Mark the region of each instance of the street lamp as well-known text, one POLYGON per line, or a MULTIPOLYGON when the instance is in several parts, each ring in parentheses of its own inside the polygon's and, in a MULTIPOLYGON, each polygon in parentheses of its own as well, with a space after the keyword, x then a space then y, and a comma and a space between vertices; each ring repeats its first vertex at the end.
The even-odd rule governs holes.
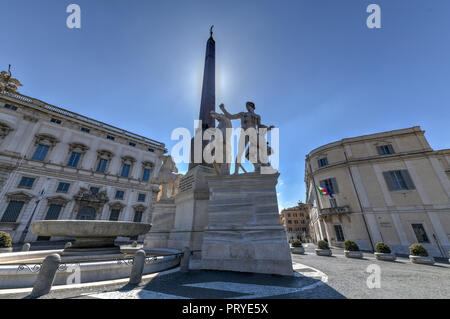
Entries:
POLYGON ((36 201, 36 204, 31 215, 23 232, 22 233, 22 234, 19 241, 20 243, 24 243, 25 240, 28 233, 28 231, 32 221, 37 208, 40 202, 44 197, 44 189, 43 189, 38 197, 36 201))

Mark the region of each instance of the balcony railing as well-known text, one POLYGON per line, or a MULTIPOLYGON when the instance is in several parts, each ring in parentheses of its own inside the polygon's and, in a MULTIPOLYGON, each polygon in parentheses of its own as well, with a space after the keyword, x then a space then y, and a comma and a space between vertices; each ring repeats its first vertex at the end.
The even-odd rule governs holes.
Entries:
POLYGON ((342 215, 345 214, 349 214, 351 213, 350 208, 349 206, 342 206, 340 207, 334 207, 321 209, 319 212, 319 216, 342 215))

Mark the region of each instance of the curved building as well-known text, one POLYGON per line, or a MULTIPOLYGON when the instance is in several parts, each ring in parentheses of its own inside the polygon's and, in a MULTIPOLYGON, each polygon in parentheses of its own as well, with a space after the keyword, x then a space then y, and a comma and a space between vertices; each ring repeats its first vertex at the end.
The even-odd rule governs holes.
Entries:
POLYGON ((331 245, 342 246, 346 239, 354 240, 364 250, 373 250, 377 242, 386 242, 394 252, 401 254, 409 254, 408 247, 414 243, 421 243, 435 257, 447 257, 450 246, 450 149, 435 151, 429 145, 420 126, 345 139, 319 147, 308 154, 305 162, 306 202, 311 206, 311 222, 314 240, 327 239, 331 245))

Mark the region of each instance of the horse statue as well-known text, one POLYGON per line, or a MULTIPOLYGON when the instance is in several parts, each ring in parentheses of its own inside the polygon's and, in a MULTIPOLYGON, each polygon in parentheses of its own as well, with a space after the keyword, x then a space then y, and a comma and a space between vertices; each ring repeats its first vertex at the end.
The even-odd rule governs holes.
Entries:
POLYGON ((18 90, 18 86, 22 86, 22 85, 18 79, 12 78, 11 68, 10 64, 9 67, 8 72, 4 71, 3 70, 0 74, 0 93, 8 92, 13 93, 17 91, 18 90))

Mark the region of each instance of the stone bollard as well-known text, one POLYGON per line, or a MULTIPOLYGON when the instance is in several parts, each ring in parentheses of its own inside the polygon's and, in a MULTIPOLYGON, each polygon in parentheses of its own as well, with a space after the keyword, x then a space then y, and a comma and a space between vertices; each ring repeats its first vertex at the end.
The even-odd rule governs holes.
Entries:
POLYGON ((36 280, 34 284, 32 292, 30 296, 33 297, 39 297, 49 293, 53 284, 61 259, 58 254, 53 254, 46 257, 41 267, 36 280))
POLYGON ((64 247, 64 249, 70 248, 72 245, 72 243, 71 242, 67 242, 64 247))
POLYGON ((191 252, 188 246, 183 249, 183 256, 180 263, 180 271, 183 272, 188 272, 189 270, 189 265, 191 252))
POLYGON ((22 250, 20 251, 24 252, 28 252, 29 251, 31 247, 30 243, 26 243, 22 246, 22 250))
POLYGON ((129 282, 131 284, 139 284, 141 281, 145 263, 146 254, 144 250, 138 250, 135 254, 129 282))
POLYGON ((138 245, 137 241, 133 241, 131 245, 133 247, 137 247, 138 245))

